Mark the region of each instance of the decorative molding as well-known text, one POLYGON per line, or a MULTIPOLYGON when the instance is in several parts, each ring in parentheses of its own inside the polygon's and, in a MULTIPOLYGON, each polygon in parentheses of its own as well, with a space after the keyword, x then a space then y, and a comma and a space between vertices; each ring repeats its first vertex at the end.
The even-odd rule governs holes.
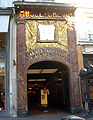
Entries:
POLYGON ((26 23, 23 19, 23 22, 21 19, 20 21, 16 21, 17 24, 25 24, 26 23))

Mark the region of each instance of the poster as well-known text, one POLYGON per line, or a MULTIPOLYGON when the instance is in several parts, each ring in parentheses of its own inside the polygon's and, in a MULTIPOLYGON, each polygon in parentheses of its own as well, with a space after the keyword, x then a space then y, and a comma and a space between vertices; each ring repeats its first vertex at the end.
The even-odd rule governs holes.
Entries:
POLYGON ((48 104, 47 97, 47 90, 41 90, 41 104, 42 106, 46 106, 48 104))

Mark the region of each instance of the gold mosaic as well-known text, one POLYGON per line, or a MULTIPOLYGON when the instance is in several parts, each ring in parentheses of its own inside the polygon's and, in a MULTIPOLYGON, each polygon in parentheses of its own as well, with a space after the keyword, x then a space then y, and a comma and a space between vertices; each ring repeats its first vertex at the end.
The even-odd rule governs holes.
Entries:
POLYGON ((26 22, 25 28, 26 30, 26 45, 27 51, 32 50, 38 48, 50 47, 57 48, 61 48, 63 50, 68 51, 68 47, 67 34, 67 25, 66 21, 58 21, 42 20, 29 20, 27 21, 26 22), (38 33, 38 26, 39 24, 46 25, 52 25, 52 24, 56 27, 55 34, 56 35, 55 38, 57 42, 51 42, 47 43, 49 42, 45 43, 47 42, 41 43, 42 42, 37 42, 38 36, 39 38, 38 33))

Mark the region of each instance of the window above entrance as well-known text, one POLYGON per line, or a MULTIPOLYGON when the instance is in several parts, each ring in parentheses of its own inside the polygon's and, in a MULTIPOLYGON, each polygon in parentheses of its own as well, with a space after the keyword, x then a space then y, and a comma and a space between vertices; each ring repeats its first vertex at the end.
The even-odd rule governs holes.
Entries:
POLYGON ((93 42, 93 21, 91 20, 89 21, 87 21, 88 31, 88 38, 91 42, 92 39, 93 42))
POLYGON ((38 42, 54 42, 55 40, 55 26, 53 24, 49 25, 45 25, 39 24, 38 27, 38 31, 39 29, 38 34, 38 42))

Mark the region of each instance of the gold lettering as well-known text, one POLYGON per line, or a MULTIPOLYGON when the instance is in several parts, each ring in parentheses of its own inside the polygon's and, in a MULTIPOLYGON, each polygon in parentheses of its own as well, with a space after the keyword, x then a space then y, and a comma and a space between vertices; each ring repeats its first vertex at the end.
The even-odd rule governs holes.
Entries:
POLYGON ((29 17, 30 13, 29 11, 25 11, 25 16, 28 17, 29 17))
POLYGON ((32 53, 30 53, 30 56, 32 56, 32 53))
POLYGON ((48 13, 48 17, 52 17, 52 15, 48 13))
POLYGON ((44 49, 44 52, 46 52, 46 49, 44 49))
POLYGON ((41 13, 39 13, 39 17, 41 17, 41 13))
POLYGON ((48 53, 45 53, 44 56, 48 56, 48 53))
POLYGON ((20 11, 19 13, 19 17, 21 18, 28 17, 30 16, 31 17, 42 17, 46 16, 51 17, 64 17, 65 18, 69 16, 71 17, 72 15, 72 13, 59 15, 59 14, 55 12, 51 13, 46 13, 48 12, 42 13, 37 13, 39 14, 35 13, 32 14, 31 11, 26 11, 28 10, 24 11, 20 11))
POLYGON ((53 12, 53 17, 57 17, 57 16, 56 12, 53 12))
POLYGON ((25 16, 25 11, 20 11, 19 16, 21 17, 19 18, 24 18, 25 16))
POLYGON ((39 17, 43 17, 41 13, 39 13, 39 17))
POLYGON ((44 16, 47 16, 47 13, 44 13, 44 16))
POLYGON ((30 58, 33 59, 33 57, 30 58))
POLYGON ((35 58, 37 58, 37 55, 35 55, 35 58))

